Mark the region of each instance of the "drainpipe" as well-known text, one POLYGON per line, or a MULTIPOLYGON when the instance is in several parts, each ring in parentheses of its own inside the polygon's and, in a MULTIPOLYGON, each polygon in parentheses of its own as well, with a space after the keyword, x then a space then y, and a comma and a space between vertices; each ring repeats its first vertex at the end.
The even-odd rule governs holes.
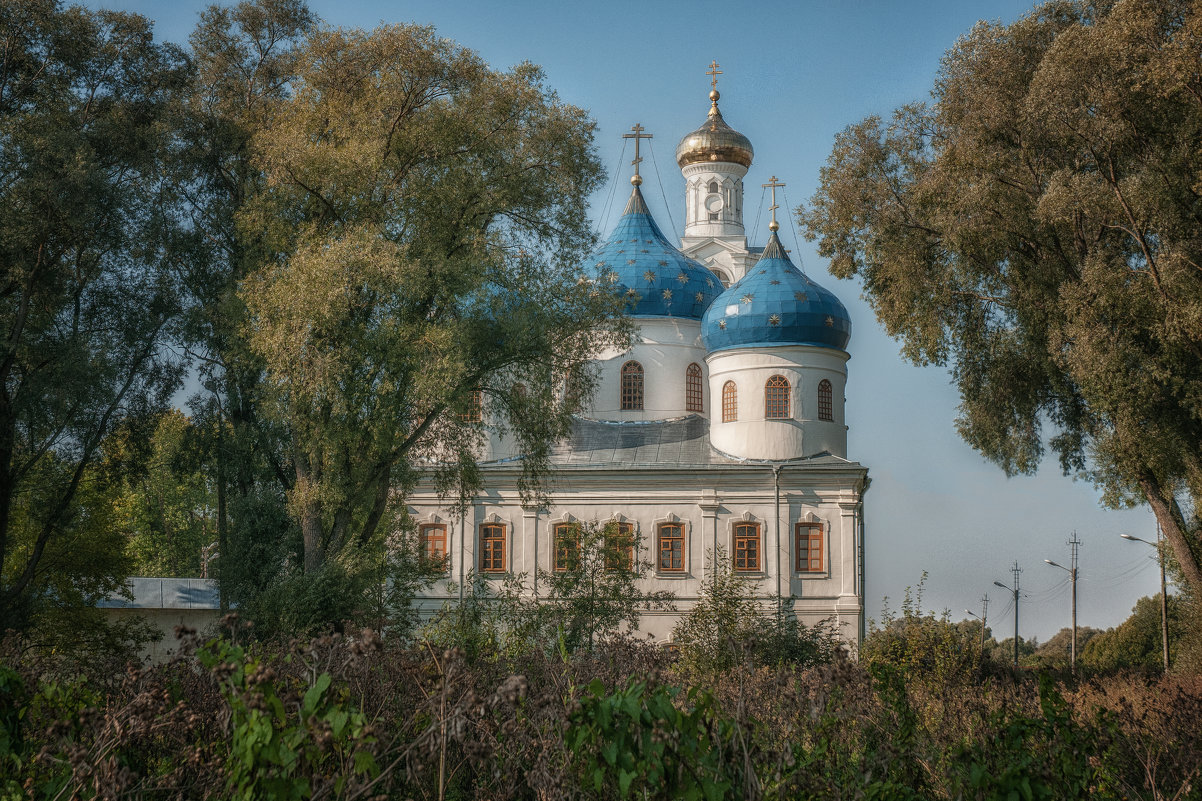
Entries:
POLYGON ((871 483, 869 479, 865 479, 860 491, 858 516, 859 584, 859 593, 861 598, 860 627, 860 643, 862 647, 866 635, 866 610, 868 595, 866 591, 865 538, 866 526, 864 517, 865 513, 864 499, 871 483))
POLYGON ((782 465, 773 465, 775 504, 775 552, 777 620, 779 624, 783 611, 782 602, 781 548, 780 515, 780 476, 782 465))
POLYGON ((464 596, 464 585, 465 575, 464 571, 465 555, 465 532, 466 506, 461 500, 460 507, 460 548, 459 559, 458 604, 462 607, 464 596))

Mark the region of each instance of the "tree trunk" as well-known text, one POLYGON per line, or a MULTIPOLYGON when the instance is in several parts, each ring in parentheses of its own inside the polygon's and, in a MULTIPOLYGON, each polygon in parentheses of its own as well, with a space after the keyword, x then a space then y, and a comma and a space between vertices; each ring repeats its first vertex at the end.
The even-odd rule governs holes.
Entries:
POLYGON ((1169 493, 1165 493, 1163 487, 1155 476, 1146 472, 1140 480, 1140 485, 1156 517, 1180 567, 1183 577, 1197 595, 1202 596, 1202 567, 1192 543, 1183 516, 1175 498, 1169 493))

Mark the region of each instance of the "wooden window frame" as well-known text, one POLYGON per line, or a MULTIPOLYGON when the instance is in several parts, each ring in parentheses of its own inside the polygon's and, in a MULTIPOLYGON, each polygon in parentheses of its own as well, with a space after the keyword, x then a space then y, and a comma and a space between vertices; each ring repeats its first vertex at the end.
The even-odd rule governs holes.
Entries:
POLYGON ((657 529, 656 564, 658 573, 685 573, 685 525, 681 522, 658 523, 657 529), (665 565, 665 553, 669 557, 665 565), (667 533, 670 529, 676 533, 667 533))
POLYGON ((736 422, 738 419, 738 394, 736 382, 729 380, 723 385, 722 396, 722 423, 736 422))
POLYGON ((501 523, 484 523, 479 526, 480 553, 479 558, 480 572, 484 574, 497 574, 507 572, 507 548, 506 525, 501 523), (490 532, 500 532, 495 533, 490 536, 490 532))
POLYGON ((423 556, 432 562, 442 561, 444 574, 450 570, 447 525, 438 523, 419 524, 419 540, 423 556), (438 543, 438 548, 430 547, 438 543), (431 535, 436 532, 436 536, 431 535))
POLYGON ((817 397, 818 420, 822 421, 833 422, 833 386, 828 379, 824 379, 818 384, 817 397))
POLYGON ((686 397, 686 411, 700 413, 704 411, 704 404, 703 375, 700 365, 696 363, 690 363, 686 369, 685 393, 686 397))
POLYGON ((604 534, 605 562, 605 568, 608 572, 621 570, 634 571, 634 527, 632 523, 615 521, 610 524, 616 528, 611 535, 608 531, 604 534), (625 552, 619 551, 623 546, 624 539, 625 552))
POLYGON ((578 523, 563 522, 554 524, 552 529, 554 546, 553 557, 553 570, 557 572, 563 572, 571 570, 579 566, 580 542, 580 531, 578 523), (575 565, 571 564, 570 559, 575 556, 575 565), (571 547, 564 547, 565 543, 571 547))
POLYGON ((791 385, 787 378, 778 374, 770 377, 765 383, 765 419, 769 420, 778 419, 791 419, 791 385), (783 396, 779 393, 783 392, 783 396))
POLYGON ((754 522, 737 522, 733 528, 733 543, 732 554, 734 570, 738 572, 762 572, 762 549, 761 524, 754 522))
POLYGON ((644 407, 645 372, 643 367, 638 361, 630 360, 623 364, 620 371, 620 410, 642 411, 644 407))
POLYGON ((797 522, 795 526, 795 539, 794 543, 795 563, 795 573, 820 573, 825 571, 825 545, 824 528, 821 523, 813 522, 797 522))

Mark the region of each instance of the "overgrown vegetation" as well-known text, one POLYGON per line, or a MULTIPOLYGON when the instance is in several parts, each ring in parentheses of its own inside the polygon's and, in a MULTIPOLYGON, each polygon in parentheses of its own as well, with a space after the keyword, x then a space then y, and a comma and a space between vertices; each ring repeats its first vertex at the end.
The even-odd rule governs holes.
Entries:
POLYGON ((867 644, 874 657, 856 663, 840 653, 809 667, 786 661, 767 668, 750 659, 701 676, 661 648, 617 635, 574 653, 493 649, 470 660, 459 648, 442 649, 427 641, 408 645, 365 629, 281 646, 246 639, 247 632, 232 621, 221 638, 189 646, 176 662, 107 679, 103 673, 63 675, 46 662, 18 657, 19 641, 7 642, 0 677, 0 794, 5 798, 338 798, 820 799, 1197 798, 1196 780, 1202 765, 1202 680, 1193 675, 1152 676, 1122 673, 1079 682, 996 669, 988 675, 948 673, 939 662, 917 663, 876 631, 867 644))

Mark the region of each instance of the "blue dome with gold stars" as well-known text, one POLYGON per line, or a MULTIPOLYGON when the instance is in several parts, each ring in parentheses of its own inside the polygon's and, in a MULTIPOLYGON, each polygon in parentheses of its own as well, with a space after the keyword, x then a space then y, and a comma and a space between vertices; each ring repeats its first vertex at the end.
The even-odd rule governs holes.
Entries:
POLYGON ((792 264, 780 243, 778 236, 773 231, 760 259, 745 276, 716 298, 705 314, 702 325, 702 338, 707 351, 712 352, 733 348, 793 345, 806 345, 845 350, 850 338, 851 324, 847 310, 834 294, 812 281, 792 264))
POLYGON ((607 241, 595 254, 593 268, 600 283, 608 285, 628 299, 626 310, 629 315, 640 317, 673 317, 699 320, 711 303, 724 289, 720 279, 700 263, 687 257, 668 242, 652 218, 637 184, 621 217, 607 241))

